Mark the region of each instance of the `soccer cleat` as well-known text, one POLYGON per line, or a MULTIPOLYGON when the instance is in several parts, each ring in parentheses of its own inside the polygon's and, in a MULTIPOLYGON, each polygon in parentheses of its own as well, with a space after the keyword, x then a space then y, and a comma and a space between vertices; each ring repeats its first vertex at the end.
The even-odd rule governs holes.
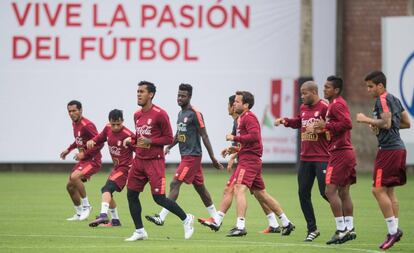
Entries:
POLYGON ((234 228, 230 230, 228 234, 225 236, 230 237, 239 237, 247 235, 247 232, 245 228, 241 229, 240 229, 236 227, 234 227, 234 228))
POLYGON ((109 223, 109 219, 107 214, 103 213, 101 213, 95 220, 90 223, 89 224, 90 227, 96 227, 101 224, 105 224, 109 223))
POLYGON ((340 231, 341 230, 336 230, 334 234, 330 240, 325 243, 327 244, 340 244, 344 243, 349 240, 350 240, 349 231, 345 229, 346 230, 340 231))
POLYGON ((190 218, 183 224, 184 230, 184 238, 186 239, 190 239, 194 232, 194 216, 190 214, 186 214, 188 215, 186 216, 190 218))
POLYGON ((280 226, 276 227, 268 226, 270 227, 268 227, 261 232, 261 233, 265 234, 272 233, 281 233, 281 231, 280 226))
POLYGON ((355 240, 357 237, 357 235, 355 231, 355 228, 351 228, 353 229, 349 230, 349 236, 350 240, 355 240))
POLYGON ((109 223, 105 224, 100 224, 99 227, 120 227, 121 225, 120 221, 118 220, 120 219, 112 219, 109 223))
POLYGON ((291 234, 291 232, 295 230, 295 225, 293 223, 289 222, 289 224, 285 227, 282 228, 282 232, 281 235, 283 236, 287 236, 291 234))
POLYGON ((73 215, 72 217, 65 219, 68 221, 79 221, 80 219, 80 215, 78 214, 73 215))
POLYGON ((397 233, 393 234, 394 235, 387 234, 386 240, 380 245, 380 249, 386 250, 392 247, 396 242, 400 241, 400 240, 403 235, 403 231, 399 229, 397 229, 397 233))
POLYGON ((92 208, 92 206, 83 206, 82 209, 82 211, 80 215, 79 220, 82 221, 88 218, 91 212, 92 208))
POLYGON ((135 231, 132 235, 132 236, 124 240, 127 241, 131 241, 144 240, 148 239, 148 235, 146 231, 145 230, 141 232, 137 232, 135 231))
POLYGON ((146 219, 152 223, 153 223, 158 226, 162 226, 164 225, 164 221, 162 220, 158 214, 154 214, 153 216, 147 215, 145 217, 146 219))
POLYGON ((200 218, 198 220, 199 223, 210 228, 212 230, 216 232, 219 231, 221 225, 218 225, 215 221, 213 217, 210 217, 206 219, 200 218))
POLYGON ((316 238, 320 236, 320 232, 317 230, 310 232, 309 230, 308 233, 304 241, 307 242, 311 242, 316 239, 316 238))

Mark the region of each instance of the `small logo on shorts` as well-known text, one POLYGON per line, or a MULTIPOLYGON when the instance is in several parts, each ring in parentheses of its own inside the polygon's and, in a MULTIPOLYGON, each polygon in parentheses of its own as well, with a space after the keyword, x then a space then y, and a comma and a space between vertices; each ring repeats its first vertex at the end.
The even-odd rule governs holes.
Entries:
POLYGON ((155 190, 155 192, 159 192, 159 188, 155 188, 154 192, 155 190))
POLYGON ((175 175, 177 178, 179 174, 177 173, 175 175))

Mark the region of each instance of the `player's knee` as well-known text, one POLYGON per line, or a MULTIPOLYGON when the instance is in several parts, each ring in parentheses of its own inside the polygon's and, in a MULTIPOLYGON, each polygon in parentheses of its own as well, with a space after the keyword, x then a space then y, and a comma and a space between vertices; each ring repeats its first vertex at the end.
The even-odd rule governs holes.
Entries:
POLYGON ((139 194, 140 193, 129 189, 127 191, 127 198, 129 202, 134 201, 136 201, 138 198, 139 194))
POLYGON ((173 180, 172 182, 171 180, 170 186, 170 190, 176 190, 180 188, 181 182, 177 180, 173 180))
POLYGON ((109 192, 112 196, 113 192, 115 192, 117 187, 116 184, 110 181, 108 181, 101 189, 101 193, 109 192))
POLYGON ((166 197, 163 193, 163 195, 157 194, 156 195, 152 195, 153 197, 153 199, 158 205, 163 206, 164 206, 166 201, 166 197))

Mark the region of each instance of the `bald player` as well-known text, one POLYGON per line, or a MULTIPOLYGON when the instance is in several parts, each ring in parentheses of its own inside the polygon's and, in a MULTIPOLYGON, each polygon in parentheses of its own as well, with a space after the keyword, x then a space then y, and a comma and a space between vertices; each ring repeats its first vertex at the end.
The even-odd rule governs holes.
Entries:
POLYGON ((303 83, 300 89, 302 102, 300 109, 299 115, 293 118, 277 118, 274 123, 276 127, 282 124, 287 127, 301 130, 301 145, 300 160, 297 178, 299 187, 298 191, 301 208, 307 224, 307 235, 304 241, 311 242, 321 234, 316 225, 316 220, 312 203, 311 196, 312 189, 316 176, 320 194, 326 201, 325 190, 325 176, 327 164, 329 158, 328 149, 328 143, 325 133, 311 133, 306 130, 308 126, 319 120, 324 120, 327 112, 328 104, 319 97, 317 84, 313 81, 308 81, 303 83))

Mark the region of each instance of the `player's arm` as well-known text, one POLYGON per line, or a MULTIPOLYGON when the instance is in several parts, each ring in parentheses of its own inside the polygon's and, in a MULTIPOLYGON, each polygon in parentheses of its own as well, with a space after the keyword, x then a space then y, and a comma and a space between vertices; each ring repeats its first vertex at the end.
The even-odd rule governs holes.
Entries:
MULTIPOLYGON (((94 147, 83 152, 80 152, 77 156, 78 159, 74 158, 77 160, 82 160, 82 159, 94 157, 103 147, 103 143, 99 145, 95 145, 94 147), (82 156, 83 153, 83 158, 82 156)), ((82 131, 85 131, 85 135, 88 136, 90 136, 92 139, 99 134, 94 124, 88 124, 84 127, 83 127, 82 131)))
POLYGON ((143 137, 139 137, 137 141, 139 142, 142 141, 142 138, 147 139, 143 141, 146 144, 158 145, 161 146, 168 145, 172 144, 174 139, 170 122, 167 114, 165 113, 161 113, 160 116, 159 124, 161 133, 163 134, 158 137, 155 137, 151 139, 143 137))
POLYGON ((371 127, 375 127, 385 129, 390 129, 391 127, 391 112, 384 112, 380 114, 381 118, 380 119, 376 119, 369 117, 362 113, 358 113, 356 116, 356 118, 357 122, 362 123, 364 123, 370 125, 371 127))
POLYGON ((401 115, 400 128, 401 129, 406 129, 410 128, 410 122, 409 113, 408 115, 407 111, 403 111, 401 115))
POLYGON ((352 123, 351 119, 347 115, 345 106, 341 104, 337 104, 336 106, 331 108, 331 113, 335 115, 335 118, 339 120, 336 122, 331 122, 333 121, 326 122, 322 120, 320 120, 314 124, 317 125, 319 122, 321 126, 325 125, 324 126, 321 130, 325 129, 329 131, 332 135, 338 135, 348 130, 352 129, 352 123))
POLYGON ((210 141, 205 127, 203 128, 199 128, 199 132, 201 137, 203 141, 203 143, 207 150, 210 158, 212 162, 214 167, 217 169, 223 169, 223 165, 219 163, 217 159, 215 158, 211 143, 210 141))
POLYGON ((75 141, 69 146, 69 147, 60 153, 60 158, 63 160, 65 160, 66 156, 73 150, 77 147, 77 145, 75 141))
POLYGON ((178 143, 178 130, 174 136, 173 142, 169 145, 165 147, 164 153, 165 155, 169 154, 171 149, 178 143))
POLYGON ((226 138, 227 141, 235 141, 244 144, 250 143, 257 142, 260 140, 260 127, 257 121, 255 119, 254 121, 252 117, 247 118, 246 116, 246 129, 248 133, 242 136, 227 135, 226 138))
POLYGON ((100 145, 104 143, 107 139, 107 127, 109 126, 105 126, 105 128, 97 135, 87 142, 87 149, 91 149, 96 145, 100 145))
POLYGON ((236 154, 238 153, 235 153, 231 155, 229 160, 228 163, 227 167, 227 171, 231 173, 233 170, 233 166, 236 160, 238 155, 236 154))
POLYGON ((274 123, 275 126, 278 126, 282 124, 286 127, 288 127, 296 129, 301 128, 301 118, 299 114, 297 117, 293 118, 285 118, 287 117, 281 118, 277 118, 274 123))

